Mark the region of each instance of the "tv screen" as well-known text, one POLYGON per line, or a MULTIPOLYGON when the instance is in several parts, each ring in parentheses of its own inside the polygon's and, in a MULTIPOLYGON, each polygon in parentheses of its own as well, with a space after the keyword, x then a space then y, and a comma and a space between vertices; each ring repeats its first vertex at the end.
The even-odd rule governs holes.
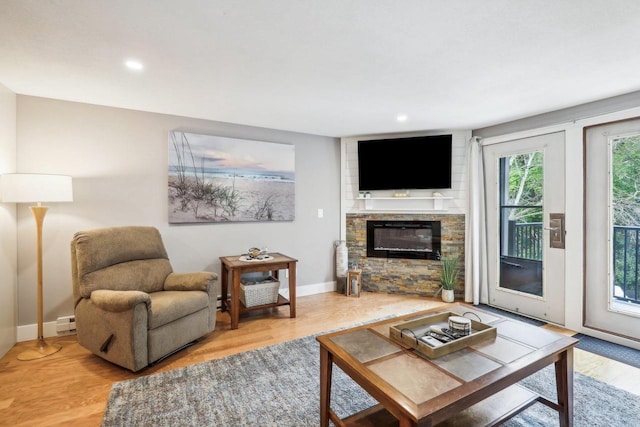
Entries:
POLYGON ((359 191, 380 190, 429 189, 446 189, 451 188, 452 135, 437 135, 429 136, 358 141, 358 157, 359 191))

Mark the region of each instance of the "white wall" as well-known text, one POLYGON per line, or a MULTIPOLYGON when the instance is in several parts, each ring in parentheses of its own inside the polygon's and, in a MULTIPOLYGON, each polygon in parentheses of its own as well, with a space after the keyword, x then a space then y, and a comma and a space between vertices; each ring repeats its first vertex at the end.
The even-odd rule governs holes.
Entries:
MULTIPOLYGON (((16 211, 15 204, 0 203, 0 358, 16 343, 17 305, 17 274, 16 211)), ((5 87, 0 84, 0 174, 14 172, 16 161, 16 95, 5 87)))
MULTIPOLYGON (((426 135, 452 134, 452 189, 436 190, 443 195, 453 199, 445 201, 447 211, 437 213, 464 214, 466 210, 466 148, 471 135, 471 131, 427 131, 410 133, 358 136, 341 138, 343 162, 342 160, 342 171, 343 181, 341 185, 342 205, 342 221, 341 240, 346 238, 345 222, 346 214, 351 213, 366 212, 364 209, 363 200, 358 200, 358 169, 357 144, 358 140, 407 137, 426 135)), ((410 190, 410 196, 431 196, 434 191, 428 190, 410 190)), ((371 191, 373 197, 387 197, 392 196, 393 191, 371 191)), ((401 210, 405 201, 400 199, 391 201, 401 210)), ((431 201, 424 201, 425 209, 429 209, 431 201)), ((423 213, 428 211, 412 211, 404 213, 423 213)), ((418 153, 425 156, 425 162, 428 157, 428 153, 418 153)))
MULTIPOLYGON (((44 282, 44 321, 53 322, 57 317, 73 314, 69 246, 72 235, 79 230, 97 227, 124 225, 152 225, 160 230, 175 271, 220 271, 219 257, 243 253, 251 246, 267 246, 270 251, 281 252, 298 259, 297 283, 299 295, 333 290, 335 286, 333 268, 334 253, 333 242, 339 238, 339 217, 340 148, 338 139, 267 129, 18 95, 17 100, 17 171, 68 174, 74 178, 74 203, 50 204, 43 228, 44 282), (198 133, 290 144, 295 144, 296 180, 296 212, 294 221, 267 223, 225 223, 186 225, 168 225, 167 183, 168 131, 177 129, 198 133), (324 209, 324 219, 317 218, 318 207, 324 209)), ((19 205, 18 210, 18 282, 20 289, 18 307, 19 341, 24 329, 27 340, 36 321, 35 272, 35 226, 28 206, 19 205)), ((284 273, 281 279, 286 287, 284 273)))

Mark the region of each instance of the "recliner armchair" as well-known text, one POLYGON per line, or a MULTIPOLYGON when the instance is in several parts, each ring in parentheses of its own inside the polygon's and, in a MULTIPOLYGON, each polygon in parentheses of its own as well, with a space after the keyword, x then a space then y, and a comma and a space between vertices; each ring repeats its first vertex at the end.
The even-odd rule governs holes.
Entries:
POLYGON ((125 226, 82 231, 75 234, 71 242, 72 278, 78 343, 102 358, 135 372, 161 359, 214 330, 216 320, 217 274, 208 272, 184 273, 174 273, 159 232, 155 227, 125 226))

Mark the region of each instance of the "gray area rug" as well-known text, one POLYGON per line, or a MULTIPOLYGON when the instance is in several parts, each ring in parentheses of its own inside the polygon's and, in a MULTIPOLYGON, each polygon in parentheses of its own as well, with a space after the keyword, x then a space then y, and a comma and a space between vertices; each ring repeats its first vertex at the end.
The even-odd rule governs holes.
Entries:
MULTIPOLYGON (((103 421, 102 427, 122 426, 319 426, 319 346, 314 336, 310 336, 174 370, 116 383, 112 386, 103 421)), ((576 372, 574 382, 575 426, 640 426, 640 399, 634 395, 576 372)), ((340 417, 345 417, 377 403, 338 368, 334 367, 331 403, 334 410, 340 417)), ((558 426, 557 413, 541 404, 537 403, 507 422, 505 426, 558 426)), ((530 389, 555 400, 555 380, 553 367, 551 366, 522 381, 530 389)))

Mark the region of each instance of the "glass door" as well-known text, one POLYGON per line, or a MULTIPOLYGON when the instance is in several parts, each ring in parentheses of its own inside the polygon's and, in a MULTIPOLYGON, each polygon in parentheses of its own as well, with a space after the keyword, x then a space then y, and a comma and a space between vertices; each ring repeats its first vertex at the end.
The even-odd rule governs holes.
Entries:
POLYGON ((484 154, 486 181, 489 259, 489 301, 491 305, 532 317, 564 325, 564 133, 555 133, 485 146, 484 154))
POLYGON ((544 151, 534 151, 532 152, 509 155, 498 159, 499 177, 499 194, 500 200, 499 215, 500 257, 498 286, 502 289, 525 293, 539 297, 543 296, 542 256, 543 238, 543 171, 544 151))
POLYGON ((594 126, 586 128, 584 145, 585 155, 585 311, 584 326, 628 338, 640 341, 640 141, 640 118, 594 126))

